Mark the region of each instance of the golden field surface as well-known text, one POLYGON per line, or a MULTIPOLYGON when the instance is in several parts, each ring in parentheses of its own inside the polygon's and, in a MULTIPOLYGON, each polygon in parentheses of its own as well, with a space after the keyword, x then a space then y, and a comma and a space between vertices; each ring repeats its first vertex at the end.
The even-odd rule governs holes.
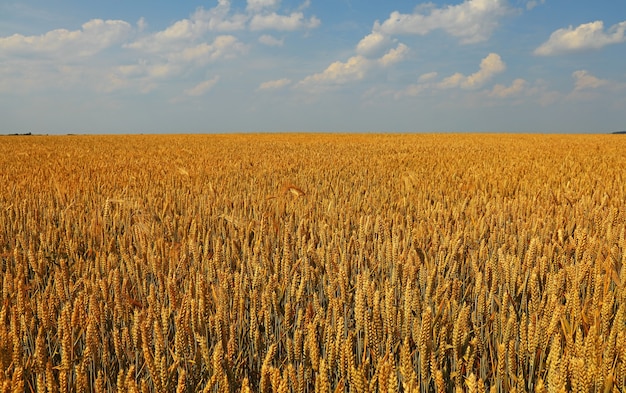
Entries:
POLYGON ((457 392, 623 392, 626 385, 626 139, 618 135, 277 135, 252 135, 0 137, 0 392, 85 392, 457 392))

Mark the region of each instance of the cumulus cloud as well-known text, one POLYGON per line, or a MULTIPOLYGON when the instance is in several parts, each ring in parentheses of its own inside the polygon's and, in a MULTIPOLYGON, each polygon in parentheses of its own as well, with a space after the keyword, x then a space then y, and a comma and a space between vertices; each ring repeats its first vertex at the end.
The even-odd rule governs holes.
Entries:
POLYGON ((133 32, 133 27, 125 21, 94 19, 84 23, 78 30, 58 29, 52 30, 40 35, 25 35, 17 34, 0 38, 0 81, 0 91, 17 92, 26 92, 54 87, 62 89, 94 87, 98 90, 110 64, 115 61, 106 57, 98 56, 102 51, 117 46, 128 39, 133 32))
POLYGON ((329 65, 323 72, 314 74, 306 77, 298 84, 301 86, 314 85, 322 83, 341 84, 352 81, 363 79, 367 70, 370 66, 370 61, 362 56, 358 55, 350 58, 345 62, 337 61, 329 65))
MULTIPOLYGON (((317 27, 321 23, 318 18, 306 14, 307 0, 292 12, 284 13, 279 0, 249 0, 246 10, 233 9, 230 0, 217 0, 211 8, 199 7, 186 18, 177 20, 161 29, 149 31, 148 21, 142 17, 132 24, 125 21, 94 19, 87 22, 76 30, 56 29, 41 35, 27 35, 17 34, 0 38, 0 72, 3 76, 0 89, 7 90, 38 89, 53 86, 73 86, 90 87, 97 91, 108 92, 120 89, 132 89, 143 92, 154 90, 167 79, 186 78, 198 73, 192 72, 213 62, 231 59, 246 53, 249 47, 235 36, 238 32, 254 30, 290 31, 317 27), (91 59, 107 48, 107 55, 91 59)), ((259 44, 282 47, 285 38, 264 34, 258 38, 259 44)), ((195 88, 188 91, 199 91, 195 88)))
POLYGON ((235 37, 231 35, 223 35, 216 37, 212 44, 204 43, 182 49, 177 52, 170 53, 167 57, 170 62, 179 63, 195 63, 199 65, 204 65, 218 59, 230 59, 246 51, 246 46, 235 37))
POLYGON ((626 21, 614 25, 605 32, 603 21, 595 21, 590 23, 582 24, 575 28, 572 26, 565 28, 559 29, 552 33, 549 39, 537 48, 534 52, 535 55, 544 56, 549 56, 601 48, 608 45, 622 43, 626 41, 626 21))
POLYGON ((481 61, 479 71, 467 77, 467 79, 460 85, 465 88, 476 88, 480 87, 493 76, 504 71, 507 67, 499 55, 494 53, 491 53, 481 61))
POLYGON ((609 94, 617 94, 622 95, 622 93, 626 88, 626 83, 614 80, 602 79, 595 76, 586 70, 577 70, 572 73, 572 77, 574 81, 574 87, 571 92, 567 95, 566 99, 581 100, 593 100, 601 97, 605 97, 609 94))
POLYGON ((378 60, 381 66, 386 67, 397 63, 404 59, 409 52, 409 48, 404 44, 400 43, 396 48, 390 50, 378 60))
POLYGON ((460 87, 464 89, 474 89, 482 87, 483 85, 495 75, 502 72, 506 69, 506 66, 499 55, 494 53, 491 53, 480 62, 480 70, 468 76, 466 76, 460 73, 456 73, 444 79, 438 86, 442 88, 449 88, 460 87))
POLYGON ((403 91, 395 92, 394 96, 397 100, 398 99, 405 96, 410 96, 412 97, 420 95, 422 92, 428 88, 428 86, 424 84, 418 84, 420 83, 416 84, 412 84, 406 87, 403 91))
POLYGON ((445 78, 443 81, 438 84, 439 87, 444 89, 458 87, 466 77, 462 74, 457 72, 457 73, 445 78))
POLYGON ((510 86, 506 86, 501 84, 496 84, 489 94, 491 97, 505 98, 518 95, 522 93, 526 87, 528 83, 523 79, 519 78, 514 80, 510 86))
POLYGON ((179 68, 169 64, 151 64, 143 61, 137 64, 126 65, 114 67, 103 75, 99 80, 95 87, 96 91, 108 93, 119 90, 126 89, 131 89, 139 92, 143 94, 151 92, 158 87, 160 81, 179 72, 179 68))
POLYGON ((308 19, 305 18, 303 12, 294 12, 289 15, 281 15, 274 12, 267 14, 255 14, 250 21, 249 26, 251 30, 267 30, 290 31, 306 28, 317 28, 321 23, 319 19, 313 16, 308 19))
MULTIPOLYGON (((336 75, 350 75, 354 77, 362 75, 362 69, 370 65, 367 60, 379 56, 386 51, 377 61, 380 66, 384 67, 402 60, 408 52, 408 47, 402 44, 391 50, 387 50, 396 40, 393 36, 402 35, 425 35, 437 30, 443 31, 450 35, 459 39, 462 44, 471 44, 487 40, 499 25, 501 19, 518 11, 511 7, 507 0, 464 0, 460 4, 438 7, 433 3, 424 3, 416 7, 412 13, 392 12, 388 18, 381 23, 378 19, 374 24, 370 33, 363 37, 356 46, 356 55, 345 63, 337 62, 332 64, 326 72, 315 76, 323 80, 343 80, 339 77, 332 78, 336 75)), ((457 73, 446 78, 436 85, 426 86, 429 81, 437 77, 437 73, 424 74, 417 84, 410 85, 406 92, 400 94, 416 95, 428 88, 449 88, 460 87, 466 89, 480 88, 492 75, 504 71, 505 65, 497 54, 491 54, 482 61, 480 71, 468 76, 457 73)))
POLYGON ((391 41, 388 36, 379 32, 372 32, 366 36, 357 44, 356 51, 358 55, 368 56, 377 55, 381 52, 388 46, 391 41))
POLYGON ((265 34, 259 37, 258 41, 263 44, 269 46, 283 46, 284 42, 284 39, 280 39, 273 37, 275 36, 265 34))
POLYGON ((192 15, 190 19, 197 27, 199 32, 204 31, 231 32, 245 29, 247 19, 249 18, 245 15, 240 13, 235 13, 231 14, 229 0, 218 0, 218 5, 215 7, 207 10, 202 7, 198 8, 192 15))
POLYGON ((427 13, 420 13, 420 7, 412 14, 404 14, 397 11, 392 12, 387 20, 382 23, 376 22, 372 31, 387 35, 412 34, 425 35, 435 30, 442 30, 455 37, 459 38, 461 42, 465 44, 481 42, 489 38, 498 25, 501 18, 513 12, 506 0, 467 0, 460 4, 447 6, 442 8, 436 8, 432 6, 426 8, 427 13))
POLYGON ((430 73, 426 73, 419 76, 418 81, 422 82, 426 82, 435 79, 438 75, 438 73, 436 72, 428 72, 430 73))
POLYGON ((240 14, 230 15, 230 2, 226 0, 220 0, 217 6, 208 10, 199 8, 193 13, 189 19, 183 19, 175 22, 163 30, 145 36, 131 43, 126 45, 126 47, 147 52, 156 52, 165 50, 169 48, 175 48, 180 46, 182 42, 188 42, 202 38, 208 32, 219 32, 243 30, 246 26, 247 16, 240 14))
MULTIPOLYGON (((499 55, 495 53, 491 53, 481 60, 479 71, 467 76, 459 72, 453 74, 437 82, 438 72, 431 72, 420 75, 417 83, 411 84, 402 90, 393 93, 396 99, 406 96, 416 96, 425 91, 432 91, 459 88, 466 90, 475 90, 482 87, 494 76, 504 71, 507 67, 499 55)), ((495 88, 496 94, 512 94, 516 89, 520 88, 519 81, 515 81, 511 87, 507 87, 499 85, 495 88)))
POLYGON ((247 0, 247 9, 250 11, 254 12, 258 12, 264 9, 269 8, 273 8, 277 7, 280 1, 278 0, 247 0))
POLYGON ((117 75, 128 77, 154 77, 158 78, 177 74, 190 67, 199 67, 221 59, 231 59, 245 52, 248 48, 235 37, 231 35, 219 35, 210 43, 205 42, 189 46, 182 46, 176 49, 164 48, 162 52, 152 52, 152 56, 149 60, 143 59, 136 64, 119 66, 117 69, 117 75))
POLYGON ((294 12, 288 15, 283 15, 276 12, 268 12, 268 10, 279 6, 279 0, 248 0, 248 13, 242 13, 232 12, 229 0, 219 0, 215 7, 208 9, 200 7, 188 18, 176 21, 165 29, 143 37, 125 46, 127 47, 148 52, 153 51, 161 51, 167 47, 177 47, 182 42, 187 42, 201 39, 211 32, 215 33, 234 32, 250 29, 255 31, 262 30, 292 31, 302 29, 314 28, 320 25, 320 20, 314 16, 308 18, 301 12, 294 12))
POLYGON ((626 83, 619 81, 599 78, 593 75, 588 70, 577 70, 572 73, 572 77, 574 80, 574 89, 567 98, 589 98, 598 97, 601 95, 605 95, 608 93, 615 93, 622 94, 622 91, 626 89, 626 83))
MULTIPOLYGON (((175 49, 168 48, 160 52, 152 52, 148 59, 143 58, 136 63, 118 66, 109 72, 107 78, 112 83, 103 90, 110 91, 123 88, 135 87, 144 93, 154 89, 165 79, 183 75, 187 72, 220 60, 231 59, 246 51, 247 47, 232 35, 219 35, 210 43, 205 42, 189 46, 185 46, 175 49)), ((203 85, 199 85, 189 90, 191 92, 198 92, 202 87, 209 88, 209 82, 205 81, 203 85)))
POLYGON ((527 10, 531 10, 540 5, 545 3, 545 0, 530 0, 526 2, 526 8, 527 10))
POLYGON ((150 80, 152 81, 170 76, 180 71, 180 66, 174 64, 162 63, 152 64, 141 60, 139 63, 119 66, 115 67, 111 72, 109 77, 112 79, 117 80, 120 87, 129 85, 129 83, 122 83, 125 79, 129 82, 133 80, 143 80, 143 82, 150 80))
POLYGON ((395 48, 390 50, 381 57, 377 59, 369 59, 361 55, 357 55, 350 57, 346 62, 337 61, 332 63, 322 72, 307 76, 296 85, 301 88, 317 90, 320 86, 327 86, 340 85, 364 79, 371 70, 378 68, 386 68, 398 62, 405 56, 408 51, 408 47, 401 43, 395 48))
MULTIPOLYGON (((461 43, 466 44, 475 43, 487 40, 498 26, 501 18, 514 12, 506 0, 466 0, 459 4, 438 8, 432 3, 426 3, 416 7, 413 13, 405 14, 395 11, 383 22, 376 21, 373 26, 372 31, 358 42, 356 49, 357 55, 367 57, 379 56, 393 44, 395 35, 425 35, 437 30, 442 30, 455 37, 459 38, 461 43)), ((461 82, 463 75, 452 75, 444 84, 453 86, 461 82)), ((473 83, 470 79, 467 83, 473 83)))
POLYGON ((594 76, 585 70, 579 70, 572 73, 572 77, 574 78, 575 82, 575 90, 594 89, 606 86, 611 82, 607 80, 600 79, 594 76))
POLYGON ((148 26, 148 24, 145 19, 144 17, 140 17, 140 18, 137 23, 137 27, 139 32, 143 32, 148 26))
POLYGON ((312 0, 305 0, 303 3, 302 2, 298 8, 299 10, 303 10, 310 7, 311 1, 312 0))
POLYGON ((285 79, 281 79, 269 81, 264 82, 260 84, 258 90, 273 90, 282 88, 292 83, 290 79, 283 78, 285 79))
POLYGON ((32 55, 43 54, 55 57, 64 57, 73 56, 84 57, 93 55, 127 38, 132 29, 129 23, 119 20, 112 20, 92 19, 81 26, 80 30, 55 29, 39 36, 27 36, 16 34, 6 37, 0 37, 0 54, 7 55, 32 55))
POLYGON ((212 78, 201 82, 193 87, 189 89, 185 90, 185 94, 189 96, 200 96, 205 94, 213 88, 218 81, 220 77, 216 76, 212 78))

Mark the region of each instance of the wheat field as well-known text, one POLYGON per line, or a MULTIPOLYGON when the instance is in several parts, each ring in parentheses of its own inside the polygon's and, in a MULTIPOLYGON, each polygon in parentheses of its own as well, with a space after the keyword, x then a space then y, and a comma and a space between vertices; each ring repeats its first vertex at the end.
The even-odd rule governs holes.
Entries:
POLYGON ((614 135, 276 135, 237 135, 0 137, 0 392, 446 392, 623 392, 626 385, 626 138, 614 135))

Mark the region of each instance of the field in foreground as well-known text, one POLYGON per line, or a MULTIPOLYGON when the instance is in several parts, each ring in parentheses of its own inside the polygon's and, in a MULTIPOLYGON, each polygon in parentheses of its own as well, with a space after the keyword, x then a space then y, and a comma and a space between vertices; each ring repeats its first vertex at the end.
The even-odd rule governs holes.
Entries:
POLYGON ((626 385, 626 170, 626 140, 620 136, 417 135, 413 136, 242 135, 238 136, 85 136, 0 138, 0 391, 110 391, 307 392, 443 391, 618 392, 626 385))

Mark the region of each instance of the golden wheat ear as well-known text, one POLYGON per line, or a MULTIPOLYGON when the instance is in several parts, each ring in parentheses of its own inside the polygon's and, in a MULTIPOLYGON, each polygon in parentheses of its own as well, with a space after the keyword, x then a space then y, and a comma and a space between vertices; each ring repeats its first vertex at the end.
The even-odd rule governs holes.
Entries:
POLYGON ((292 184, 286 184, 281 190, 281 194, 285 194, 288 192, 297 197, 305 196, 306 194, 302 189, 292 184))

